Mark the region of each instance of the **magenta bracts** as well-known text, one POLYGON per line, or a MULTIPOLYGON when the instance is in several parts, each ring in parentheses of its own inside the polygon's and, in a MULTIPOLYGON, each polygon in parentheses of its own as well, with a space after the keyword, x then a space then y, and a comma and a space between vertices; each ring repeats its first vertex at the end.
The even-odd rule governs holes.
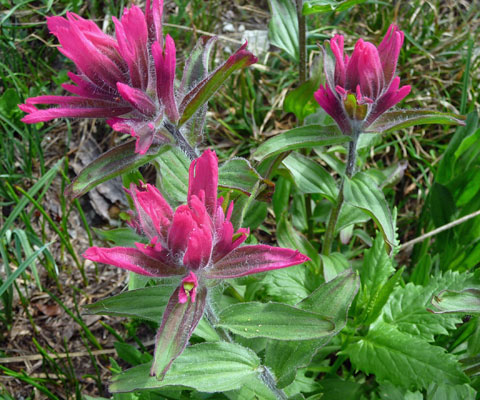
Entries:
POLYGON ((391 25, 378 48, 372 44, 359 39, 351 56, 344 54, 344 36, 336 35, 329 41, 334 60, 325 49, 325 58, 324 67, 326 78, 326 83, 320 87, 314 96, 319 105, 335 120, 344 134, 351 134, 355 132, 360 132, 374 122, 380 115, 399 102, 410 92, 411 86, 400 87, 400 78, 395 75, 398 58, 404 39, 404 34, 395 25, 391 25))
POLYGON ((166 365, 165 372, 173 361, 183 350, 203 314, 207 293, 206 280, 234 278, 265 271, 293 266, 309 260, 309 258, 294 250, 263 245, 242 245, 249 233, 248 229, 240 228, 236 233, 230 220, 233 210, 233 203, 225 204, 223 198, 217 198, 218 182, 218 162, 216 154, 210 150, 206 150, 201 157, 193 161, 190 167, 187 205, 181 205, 174 211, 155 187, 148 184, 138 188, 133 183, 129 191, 134 202, 137 214, 130 225, 146 238, 147 243, 137 243, 135 248, 123 247, 105 248, 91 247, 84 253, 84 257, 93 261, 113 265, 140 274, 153 277, 182 276, 183 280, 170 299, 159 332, 160 337, 168 324, 170 315, 177 306, 181 305, 192 311, 182 313, 188 333, 183 334, 178 354, 166 365))

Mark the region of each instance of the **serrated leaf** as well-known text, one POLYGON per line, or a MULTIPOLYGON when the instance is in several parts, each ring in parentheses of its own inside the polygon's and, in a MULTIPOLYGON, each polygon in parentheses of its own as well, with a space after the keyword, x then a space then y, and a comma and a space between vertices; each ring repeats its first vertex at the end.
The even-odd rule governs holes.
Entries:
POLYGON ((404 287, 397 287, 393 292, 382 311, 382 320, 395 326, 401 331, 416 336, 421 337, 430 342, 434 341, 434 335, 441 334, 448 334, 448 330, 456 329, 456 324, 461 322, 460 316, 448 314, 436 315, 426 311, 433 294, 443 289, 461 290, 466 281, 471 278, 471 274, 460 274, 449 271, 445 274, 434 279, 426 286, 417 286, 411 283, 408 284, 404 287))
POLYGON ((204 392, 218 392, 239 389, 242 385, 244 380, 257 375, 260 361, 254 352, 237 344, 222 342, 210 343, 206 342, 189 347, 175 361, 163 380, 159 380, 149 374, 151 363, 132 368, 114 377, 108 391, 113 393, 124 392, 130 392, 135 390, 150 389, 178 386, 183 387, 189 387, 204 392))
POLYGON ((267 344, 266 355, 266 363, 273 368, 277 379, 277 385, 281 388, 287 386, 294 380, 297 369, 308 365, 318 349, 327 344, 332 337, 343 329, 346 324, 348 311, 358 290, 360 282, 357 274, 350 270, 341 274, 329 282, 325 283, 320 286, 308 297, 301 302, 297 304, 297 308, 312 312, 318 312, 332 319, 335 325, 335 330, 327 337, 318 340, 296 341, 272 341, 267 344))
POLYGON ((290 0, 269 0, 270 11, 271 19, 269 23, 269 30, 268 34, 271 43, 287 52, 294 60, 298 60, 299 54, 299 47, 298 43, 299 33, 298 22, 295 3, 290 0))
POLYGON ((368 175, 360 172, 356 174, 353 178, 344 180, 344 188, 343 190, 345 202, 350 205, 359 208, 373 218, 383 234, 386 244, 392 249, 395 245, 396 241, 395 236, 395 230, 392 216, 383 193, 368 175))
POLYGON ((233 158, 221 165, 219 169, 219 187, 226 189, 231 189, 239 191, 247 195, 251 195, 253 189, 258 182, 265 184, 270 188, 270 194, 266 194, 267 197, 273 195, 274 186, 273 182, 264 179, 253 167, 248 160, 241 158, 233 158))
POLYGON ((307 125, 283 132, 271 138, 260 145, 252 156, 257 160, 261 161, 268 157, 273 156, 288 151, 303 148, 310 148, 318 146, 324 146, 348 142, 352 139, 347 136, 341 135, 338 126, 334 125, 325 126, 319 125, 307 125))
POLYGON ((303 15, 307 15, 319 13, 324 13, 328 12, 335 11, 339 12, 347 10, 355 5, 364 3, 367 1, 365 0, 308 0, 304 2, 302 11, 303 15))
POLYGON ((169 299, 179 282, 166 284, 129 291, 99 301, 93 304, 84 306, 86 310, 89 314, 131 317, 139 318, 160 323, 162 319, 162 316, 169 299))
POLYGON ((452 355, 446 353, 443 348, 430 345, 420 338, 401 332, 391 325, 384 323, 379 323, 370 329, 367 335, 356 342, 347 346, 343 353, 348 355, 354 367, 368 374, 373 373, 379 382, 386 381, 407 388, 426 388, 433 382, 440 384, 462 384, 468 382, 468 378, 461 370, 460 365, 452 355))
POLYGON ((218 317, 219 319, 218 326, 228 329, 234 333, 247 338, 262 337, 279 340, 306 340, 319 338, 329 335, 335 330, 335 324, 325 317, 316 313, 305 311, 295 307, 280 303, 269 303, 251 302, 249 303, 240 303, 232 305, 221 311, 218 317))
POLYGON ((396 110, 394 111, 388 111, 384 113, 373 122, 366 130, 366 132, 373 132, 386 133, 416 125, 432 124, 453 125, 465 125, 464 117, 459 115, 428 110, 396 110))
POLYGON ((181 125, 188 121, 196 111, 200 109, 223 84, 229 78, 231 74, 237 70, 245 68, 258 61, 256 57, 246 49, 246 42, 234 54, 230 56, 226 62, 201 81, 185 95, 179 107, 180 116, 179 125, 181 125))
POLYGON ((156 158, 156 162, 160 170, 159 173, 160 179, 159 186, 164 196, 171 200, 171 206, 173 203, 182 204, 186 203, 188 188, 189 167, 191 162, 183 152, 177 148, 173 148, 156 158))
POLYGON ((283 163, 291 173, 297 186, 301 192, 305 194, 310 193, 320 193, 334 203, 338 195, 338 189, 334 179, 322 166, 308 158, 296 152, 292 152, 283 162, 283 163))
POLYGON ((149 162, 170 147, 164 144, 151 145, 146 154, 142 155, 135 152, 135 141, 131 141, 114 148, 103 154, 83 169, 66 189, 64 194, 71 199, 76 198, 86 193, 99 184, 143 165, 149 162))
POLYGON ((430 311, 436 314, 451 313, 461 313, 476 314, 480 313, 480 290, 476 289, 466 289, 462 291, 454 291, 444 290, 433 296, 431 303, 433 307, 430 311))

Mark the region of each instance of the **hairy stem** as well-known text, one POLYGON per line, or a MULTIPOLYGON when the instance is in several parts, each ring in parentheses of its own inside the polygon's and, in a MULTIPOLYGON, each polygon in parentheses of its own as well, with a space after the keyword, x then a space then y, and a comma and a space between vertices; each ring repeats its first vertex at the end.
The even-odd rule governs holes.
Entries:
POLYGON ((296 0, 297 17, 298 21, 299 33, 299 85, 303 84, 307 78, 307 62, 306 39, 306 22, 305 17, 302 12, 303 6, 303 0, 296 0))
MULTIPOLYGON (((235 343, 232 337, 225 329, 218 327, 218 319, 208 300, 205 309, 205 314, 208 321, 223 341, 231 343, 235 343)), ((262 381, 276 396, 278 400, 287 400, 288 396, 282 390, 277 388, 275 380, 273 376, 267 367, 262 366, 263 369, 260 377, 262 381)))
POLYGON ((179 148, 192 160, 196 159, 199 156, 197 152, 188 142, 184 136, 177 127, 169 122, 164 122, 164 125, 167 131, 172 135, 176 142, 179 148))
MULTIPOLYGON (((329 255, 331 251, 332 246, 334 237, 335 229, 338 219, 344 200, 343 192, 344 180, 342 179, 340 186, 338 195, 336 203, 334 207, 331 212, 325 234, 322 252, 323 255, 329 255)), ((359 136, 361 132, 354 132, 353 135, 352 140, 349 144, 348 155, 346 165, 345 175, 349 178, 353 176, 355 168, 356 156, 356 150, 359 136)))

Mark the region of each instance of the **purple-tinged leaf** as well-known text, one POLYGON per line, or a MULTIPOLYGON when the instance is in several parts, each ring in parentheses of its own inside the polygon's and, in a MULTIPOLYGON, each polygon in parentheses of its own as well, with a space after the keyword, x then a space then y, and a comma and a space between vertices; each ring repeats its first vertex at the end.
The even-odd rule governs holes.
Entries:
POLYGON ((431 303, 434 308, 428 310, 435 314, 452 313, 457 313, 480 314, 480 289, 472 289, 466 289, 462 291, 457 291, 445 290, 432 297, 431 303))
POLYGON ((386 112, 376 119, 366 130, 366 132, 371 132, 386 133, 416 125, 432 124, 453 125, 465 125, 463 116, 458 115, 451 113, 446 113, 428 110, 396 110, 386 112))
POLYGON ((114 148, 103 154, 83 169, 65 191, 65 196, 71 199, 81 196, 99 184, 145 164, 149 162, 163 152, 168 149, 168 146, 161 144, 153 144, 143 156, 135 152, 136 141, 131 141, 114 148))
POLYGON ((169 302, 164 313, 161 325, 157 334, 153 365, 150 372, 152 376, 156 376, 160 381, 164 377, 174 360, 181 355, 187 345, 192 334, 203 315, 206 301, 207 291, 205 287, 197 287, 195 303, 190 300, 184 303, 179 303, 179 296, 180 288, 177 288, 170 298, 169 302))
POLYGON ((250 52, 246 48, 247 43, 245 43, 221 66, 200 82, 190 92, 186 94, 179 108, 180 109, 181 117, 179 123, 181 125, 190 119, 195 112, 210 99, 210 98, 234 71, 247 67, 257 62, 257 58, 250 52))
POLYGON ((275 269, 283 268, 303 263, 311 259, 297 251, 284 248, 279 248, 266 245, 251 245, 239 247, 234 250, 225 257, 217 262, 211 267, 205 270, 205 277, 209 279, 223 279, 234 278, 275 269))

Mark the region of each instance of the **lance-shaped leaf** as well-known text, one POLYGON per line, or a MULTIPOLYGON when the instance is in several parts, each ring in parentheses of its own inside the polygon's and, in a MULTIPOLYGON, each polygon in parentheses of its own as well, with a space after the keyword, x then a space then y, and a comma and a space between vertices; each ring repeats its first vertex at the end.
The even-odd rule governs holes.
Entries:
POLYGON ((305 311, 295 307, 280 303, 269 303, 252 302, 235 304, 225 309, 220 313, 218 325, 228 329, 234 333, 247 338, 264 337, 279 340, 306 340, 318 338, 331 334, 334 330, 335 326, 333 322, 319 314, 305 311))
POLYGON ((136 141, 131 141, 114 148, 103 154, 82 170, 65 191, 65 196, 74 199, 86 193, 99 184, 145 164, 149 162, 169 147, 164 144, 152 144, 144 155, 135 152, 136 141))
POLYGON ((253 189, 259 181, 267 186, 269 190, 266 194, 267 198, 269 193, 273 196, 274 186, 273 182, 265 179, 253 168, 248 160, 241 158, 234 158, 224 163, 219 169, 219 187, 227 189, 233 189, 241 192, 247 195, 251 195, 253 189))
POLYGON ((463 313, 476 314, 480 313, 480 289, 466 289, 462 291, 457 291, 445 290, 440 292, 431 299, 431 303, 434 308, 428 310, 436 314, 450 313, 454 313, 458 312, 463 313))
POLYGON ((221 66, 218 68, 194 87, 190 92, 186 94, 180 105, 179 109, 181 116, 179 123, 181 125, 190 119, 195 112, 210 99, 210 98, 220 87, 233 72, 246 67, 257 62, 257 58, 250 52, 246 49, 247 43, 245 43, 221 66))
POLYGON ((299 33, 298 21, 295 2, 288 0, 269 0, 269 4, 272 18, 269 23, 269 38, 272 44, 286 51, 294 60, 298 60, 299 54, 299 45, 298 43, 299 33))
POLYGON ((385 242, 387 243, 391 250, 395 244, 395 232, 393 219, 384 195, 372 179, 364 173, 358 173, 351 179, 345 179, 344 184, 344 194, 345 202, 350 205, 360 209, 372 217, 379 227, 384 237, 385 242))
POLYGON ((268 342, 266 350, 266 362, 273 370, 277 379, 277 387, 282 388, 288 385, 294 380, 297 369, 308 365, 315 354, 318 350, 329 342, 331 338, 343 329, 346 324, 348 311, 359 288, 360 280, 357 273, 348 270, 338 276, 334 279, 320 286, 306 298, 296 305, 298 308, 311 312, 318 312, 332 319, 335 325, 334 331, 329 335, 320 339, 301 341, 272 341, 268 342))
POLYGON ((172 148, 158 157, 157 157, 155 161, 159 168, 159 174, 161 177, 159 184, 163 195, 168 199, 170 204, 177 205, 186 202, 188 190, 188 181, 190 161, 180 149, 176 148, 172 148))
POLYGON ((206 287, 197 287, 195 302, 191 302, 190 296, 185 303, 179 303, 179 296, 180 288, 177 288, 171 297, 163 315, 162 323, 157 333, 153 364, 151 370, 151 375, 155 375, 159 380, 163 378, 175 359, 183 352, 192 334, 203 315, 206 301, 207 291, 206 287))
POLYGON ((252 350, 233 343, 218 342, 212 343, 207 342, 188 347, 181 356, 177 358, 171 369, 167 372, 163 380, 159 380, 149 375, 150 364, 141 365, 130 369, 114 377, 108 391, 114 393, 145 389, 152 389, 168 387, 189 387, 202 392, 218 392, 238 389, 243 386, 244 380, 255 377, 259 373, 260 361, 258 357, 252 350))
POLYGON ((371 132, 386 133, 416 125, 432 124, 453 125, 465 125, 464 117, 459 115, 428 110, 396 110, 386 112, 376 119, 366 130, 366 132, 371 132))
POLYGON ((366 0, 308 0, 304 2, 302 11, 303 15, 307 15, 335 11, 339 12, 347 10, 355 5, 365 3, 366 0))
POLYGON ((350 137, 341 135, 339 128, 335 125, 323 126, 315 125, 307 125, 283 132, 266 141, 260 145, 253 155, 254 159, 261 161, 268 157, 276 155, 290 150, 294 150, 302 148, 310 148, 318 146, 322 146, 345 143, 351 140, 350 137))
MULTIPOLYGON (((215 37, 202 36, 197 42, 194 48, 186 61, 179 92, 183 95, 192 90, 194 86, 206 78, 208 74, 208 68, 210 56, 210 52, 217 38, 215 37)), ((190 121, 189 131, 187 134, 188 141, 194 146, 202 138, 205 122, 207 109, 207 105, 205 104, 199 108, 190 121)))
POLYGON ((129 317, 135 317, 159 323, 161 322, 163 313, 171 295, 175 288, 178 287, 180 280, 176 279, 170 284, 166 284, 129 291, 99 301, 93 304, 84 306, 88 314, 103 315, 122 316, 129 317))

